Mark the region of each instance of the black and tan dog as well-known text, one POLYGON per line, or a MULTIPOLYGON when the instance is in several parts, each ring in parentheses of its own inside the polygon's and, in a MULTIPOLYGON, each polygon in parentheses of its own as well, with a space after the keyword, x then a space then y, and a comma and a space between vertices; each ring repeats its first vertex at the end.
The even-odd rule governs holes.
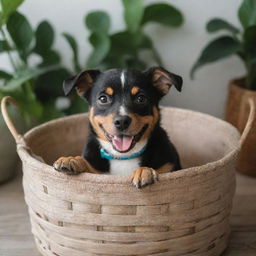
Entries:
POLYGON ((82 172, 97 173, 107 173, 119 175, 130 175, 132 184, 138 188, 154 183, 158 180, 158 174, 177 170, 181 169, 179 157, 177 152, 164 130, 160 125, 159 101, 169 90, 172 85, 179 91, 181 91, 182 83, 182 78, 169 72, 161 67, 153 67, 146 71, 142 72, 132 69, 115 69, 104 72, 97 70, 87 70, 75 76, 64 81, 64 91, 66 95, 75 87, 79 95, 83 97, 89 102, 90 108, 89 112, 90 128, 90 132, 82 156, 70 157, 61 157, 54 164, 54 168, 59 171, 69 174, 78 174, 82 172))

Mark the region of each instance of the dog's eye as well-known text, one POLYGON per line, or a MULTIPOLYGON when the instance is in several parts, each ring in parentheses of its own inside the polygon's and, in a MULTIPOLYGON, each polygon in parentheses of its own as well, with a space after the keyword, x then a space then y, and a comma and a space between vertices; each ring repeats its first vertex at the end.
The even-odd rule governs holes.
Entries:
POLYGON ((140 94, 135 98, 135 102, 138 104, 145 104, 147 101, 147 99, 145 95, 144 94, 140 94))
POLYGON ((99 95, 98 102, 102 105, 109 104, 110 102, 110 101, 109 97, 105 95, 101 95, 100 97, 99 95))

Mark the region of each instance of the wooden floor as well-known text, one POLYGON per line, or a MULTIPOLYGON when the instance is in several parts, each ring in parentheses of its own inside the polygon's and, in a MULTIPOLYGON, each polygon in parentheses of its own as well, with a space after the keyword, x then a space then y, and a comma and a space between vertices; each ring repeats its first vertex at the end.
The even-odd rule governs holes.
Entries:
MULTIPOLYGON (((0 256, 38 256, 40 255, 36 250, 33 238, 30 232, 30 225, 26 206, 23 198, 23 194, 21 182, 21 174, 18 174, 14 180, 0 186, 0 256)), ((250 178, 237 174, 237 188, 231 220, 232 232, 231 239, 229 247, 223 256, 256 256, 256 179, 250 178)))

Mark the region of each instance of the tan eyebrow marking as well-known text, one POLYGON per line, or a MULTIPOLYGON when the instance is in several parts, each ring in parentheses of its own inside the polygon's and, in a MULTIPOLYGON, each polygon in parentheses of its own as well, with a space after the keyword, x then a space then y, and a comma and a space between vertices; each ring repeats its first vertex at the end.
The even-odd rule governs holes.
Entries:
POLYGON ((111 96, 113 95, 114 91, 111 87, 107 87, 105 90, 106 93, 111 96))
POLYGON ((133 86, 135 87, 132 87, 131 92, 132 95, 136 95, 139 91, 139 88, 137 86, 133 86))

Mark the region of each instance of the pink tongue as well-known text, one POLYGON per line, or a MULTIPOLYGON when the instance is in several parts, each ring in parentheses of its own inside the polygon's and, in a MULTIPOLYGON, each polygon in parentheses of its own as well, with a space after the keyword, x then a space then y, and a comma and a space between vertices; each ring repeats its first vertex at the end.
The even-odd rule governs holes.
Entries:
POLYGON ((120 137, 118 136, 114 136, 113 140, 112 141, 113 144, 115 148, 116 149, 121 152, 123 151, 127 151, 130 147, 132 143, 133 139, 133 136, 124 136, 120 137))

